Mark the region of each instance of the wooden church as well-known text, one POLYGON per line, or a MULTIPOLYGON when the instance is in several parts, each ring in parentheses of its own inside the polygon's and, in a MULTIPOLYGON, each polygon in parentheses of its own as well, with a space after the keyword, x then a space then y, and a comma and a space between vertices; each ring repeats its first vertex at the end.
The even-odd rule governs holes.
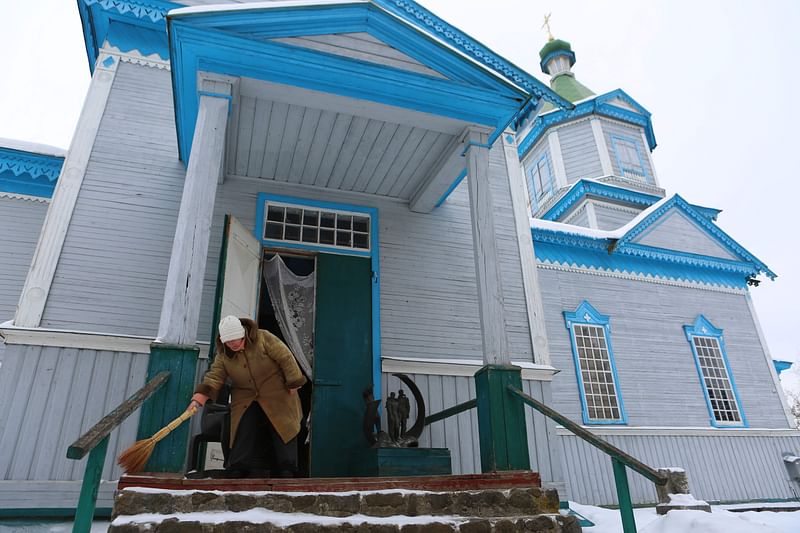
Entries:
MULTIPOLYGON (((92 81, 68 152, 0 141, 0 215, 6 235, 0 254, 0 509, 32 514, 75 508, 86 462, 67 459, 66 450, 79 436, 164 369, 171 373, 168 383, 110 435, 97 507, 109 508, 120 472, 113 459, 138 438, 150 435, 182 411, 207 366, 218 317, 231 314, 273 321, 278 293, 265 274, 274 266, 309 283, 311 334, 281 331, 314 348, 301 365, 310 379, 304 408, 313 422, 304 468, 311 477, 352 476, 370 448, 363 435, 364 389, 383 399, 402 386, 393 373, 411 377, 431 414, 482 397, 481 388, 504 380, 650 466, 685 467, 694 496, 713 501, 793 498, 798 490, 784 468, 783 453, 800 453, 800 436, 788 414, 749 293, 759 277, 776 274, 715 224, 721 211, 666 192, 650 157, 656 145, 650 113, 621 89, 598 96, 574 78, 575 55, 567 41, 551 39, 539 53, 546 84, 411 0, 280 0, 253 2, 210 0, 77 0, 92 81)), ((560 498, 591 504, 617 504, 610 461, 567 429, 533 410, 491 404, 493 416, 524 413, 522 432, 503 434, 519 458, 500 465, 497 435, 482 422, 481 405, 425 427, 419 446, 447 449, 454 475, 523 466, 540 474, 543 486, 558 489, 560 498)), ((153 471, 184 472, 189 425, 171 434, 151 460, 153 471)), ((634 503, 656 502, 652 482, 631 476, 634 503)))

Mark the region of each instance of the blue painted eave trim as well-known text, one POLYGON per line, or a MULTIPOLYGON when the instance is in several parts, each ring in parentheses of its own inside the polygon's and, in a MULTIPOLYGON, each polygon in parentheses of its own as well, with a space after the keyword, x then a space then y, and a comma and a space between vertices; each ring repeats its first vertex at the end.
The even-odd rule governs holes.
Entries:
MULTIPOLYGON (((111 21, 117 21, 155 31, 163 34, 166 27, 166 14, 171 9, 185 6, 162 0, 77 0, 79 12, 82 24, 85 44, 90 71, 93 72, 100 48, 108 36, 111 21)), ((148 37, 140 44, 135 43, 135 36, 128 34, 123 42, 113 43, 122 49, 130 47, 128 51, 142 47, 146 50, 151 50, 158 53, 165 60, 167 55, 165 49, 152 50, 152 38, 148 37)))
POLYGON ((615 200, 645 208, 650 206, 659 201, 661 197, 595 181, 586 179, 581 179, 573 185, 570 190, 539 218, 546 220, 557 221, 588 195, 615 200))
POLYGON ((181 160, 188 161, 198 106, 196 71, 201 70, 233 76, 243 76, 392 105, 493 127, 498 131, 504 127, 524 103, 517 94, 510 91, 502 94, 497 91, 362 61, 275 42, 255 41, 216 30, 197 28, 177 18, 170 17, 168 22, 176 119, 181 160))
POLYGON ((773 364, 778 374, 790 368, 793 364, 793 362, 780 360, 773 360, 773 364))
POLYGON ((0 147, 0 191, 10 193, 49 198, 51 198, 65 158, 32 153, 0 147))
POLYGON ((620 88, 577 104, 573 109, 563 109, 552 111, 536 117, 528 134, 519 142, 518 149, 519 158, 523 159, 526 155, 550 127, 572 121, 593 114, 626 122, 643 128, 651 151, 656 148, 656 140, 654 135, 650 113, 627 95, 620 88), (608 102, 617 98, 621 99, 636 109, 635 111, 616 106, 608 102))
POLYGON ((702 212, 690 204, 679 195, 676 194, 642 220, 617 241, 616 246, 625 246, 673 209, 679 209, 701 228, 710 237, 744 261, 753 264, 756 274, 763 273, 773 280, 778 276, 764 263, 752 254, 716 225, 702 212))

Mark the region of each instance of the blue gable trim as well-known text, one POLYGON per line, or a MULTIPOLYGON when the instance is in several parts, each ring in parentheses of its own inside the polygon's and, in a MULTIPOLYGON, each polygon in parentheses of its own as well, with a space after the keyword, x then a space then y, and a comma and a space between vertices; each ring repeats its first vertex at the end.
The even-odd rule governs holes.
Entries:
POLYGON ((753 265, 754 276, 762 272, 772 279, 778 277, 765 264, 749 252, 712 222, 707 216, 684 200, 683 198, 676 194, 647 216, 616 242, 615 247, 633 249, 631 241, 652 226, 668 212, 673 209, 678 209, 684 213, 718 243, 746 262, 753 265))
POLYGON ((790 368, 793 364, 792 362, 779 360, 773 360, 773 363, 777 373, 779 374, 784 371, 790 368))
MULTIPOLYGON (((109 36, 109 31, 112 21, 122 22, 127 25, 149 30, 157 35, 166 35, 166 13, 171 9, 184 6, 162 0, 78 0, 78 7, 82 22, 85 43, 90 70, 93 72, 100 48, 109 36)), ((112 37, 112 43, 123 51, 138 49, 145 55, 156 52, 163 59, 167 59, 166 39, 145 33, 139 35, 130 28, 117 28, 112 37)))
POLYGON ((690 345, 709 414, 711 425, 715 427, 749 427, 727 355, 723 335, 723 330, 715 327, 706 317, 700 314, 691 326, 687 325, 683 326, 684 333, 690 345), (721 355, 738 409, 738 413, 741 419, 741 423, 734 424, 722 423, 716 420, 703 373, 700 365, 698 353, 693 341, 696 336, 712 337, 717 339, 721 355))
POLYGON ((587 195, 614 200, 645 208, 651 206, 662 198, 654 195, 631 190, 590 180, 582 179, 575 183, 570 190, 539 218, 546 220, 556 221, 575 206, 587 195))
POLYGON ((0 191, 10 193, 48 198, 52 197, 64 160, 63 158, 38 154, 0 147, 0 191))
POLYGON ((656 148, 656 143, 650 113, 632 99, 620 89, 605 94, 577 104, 573 109, 565 109, 557 110, 538 116, 534 119, 533 126, 529 132, 519 144, 518 153, 521 160, 550 127, 593 114, 620 120, 644 128, 650 151, 656 148), (633 111, 613 105, 609 102, 616 98, 622 99, 638 110, 633 111))
MULTIPOLYGON (((198 103, 195 72, 201 70, 234 76, 243 76, 387 104, 491 126, 500 132, 524 104, 527 96, 518 90, 500 84, 490 88, 435 77, 267 40, 252 40, 253 24, 263 24, 271 35, 282 21, 292 24, 297 22, 286 9, 265 9, 248 13, 247 24, 252 37, 245 37, 203 26, 207 23, 221 24, 221 20, 228 20, 224 14, 173 16, 168 19, 175 105, 181 160, 188 161, 198 103)), ((326 32, 372 31, 373 26, 386 25, 386 14, 367 4, 302 8, 302 25, 317 22, 326 32)), ((227 13, 234 25, 239 23, 242 13, 227 13)), ((440 54, 452 55, 452 51, 439 50, 440 54)), ((486 80, 496 78, 487 74, 486 80)), ((473 71, 480 70, 472 64, 473 71)))
POLYGON ((570 340, 581 402, 583 424, 627 424, 627 419, 612 347, 610 331, 610 317, 600 313, 585 299, 574 312, 563 311, 566 327, 570 333, 570 340), (586 398, 578 351, 573 328, 574 324, 588 324, 602 327, 605 335, 605 340, 609 358, 620 415, 620 419, 602 420, 590 418, 586 398))

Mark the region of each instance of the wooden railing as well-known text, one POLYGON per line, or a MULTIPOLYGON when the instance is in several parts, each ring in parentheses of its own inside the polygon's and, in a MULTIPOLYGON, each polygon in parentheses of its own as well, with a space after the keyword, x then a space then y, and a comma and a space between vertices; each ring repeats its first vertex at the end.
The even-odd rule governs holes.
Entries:
POLYGON ((169 379, 171 372, 165 371, 158 374, 149 382, 102 419, 85 433, 68 448, 67 455, 68 459, 81 460, 88 452, 89 456, 86 466, 73 526, 73 533, 86 533, 90 531, 95 510, 98 491, 109 440, 109 434, 118 426, 169 379))
POLYGON ((610 456, 612 464, 624 533, 636 533, 636 529, 633 509, 627 477, 626 467, 630 468, 651 481, 657 485, 665 485, 668 481, 667 476, 659 472, 616 447, 602 439, 551 408, 531 397, 515 387, 510 385, 506 388, 511 394, 523 402, 564 427, 596 448, 610 456))
MULTIPOLYGON (((633 509, 627 477, 626 467, 631 469, 658 485, 665 485, 668 481, 668 477, 592 433, 553 409, 526 394, 514 386, 508 385, 507 389, 510 394, 554 421, 606 454, 611 458, 617 494, 624 533, 636 533, 636 529, 633 509)), ((429 416, 424 420, 426 425, 445 419, 475 407, 478 403, 475 398, 443 410, 429 416)))

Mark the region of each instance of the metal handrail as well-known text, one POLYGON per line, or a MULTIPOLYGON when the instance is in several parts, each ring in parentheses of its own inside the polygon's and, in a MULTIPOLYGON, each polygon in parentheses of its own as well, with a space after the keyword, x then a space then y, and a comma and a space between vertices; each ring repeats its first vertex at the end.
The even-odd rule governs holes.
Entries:
POLYGON ((667 485, 668 477, 602 439, 546 405, 531 397, 512 385, 508 385, 507 390, 523 402, 559 424, 611 457, 624 533, 636 533, 636 529, 632 503, 627 479, 626 466, 658 485, 667 485))
POLYGON ((170 371, 163 371, 158 374, 144 386, 98 422, 74 442, 67 450, 68 459, 80 460, 88 453, 89 457, 87 462, 73 525, 73 533, 86 533, 90 531, 95 509, 100 480, 107 451, 110 433, 118 426, 169 379, 170 371))
POLYGON ((477 399, 472 399, 430 415, 425 418, 424 425, 426 426, 430 424, 460 413, 473 408, 477 406, 477 399))

